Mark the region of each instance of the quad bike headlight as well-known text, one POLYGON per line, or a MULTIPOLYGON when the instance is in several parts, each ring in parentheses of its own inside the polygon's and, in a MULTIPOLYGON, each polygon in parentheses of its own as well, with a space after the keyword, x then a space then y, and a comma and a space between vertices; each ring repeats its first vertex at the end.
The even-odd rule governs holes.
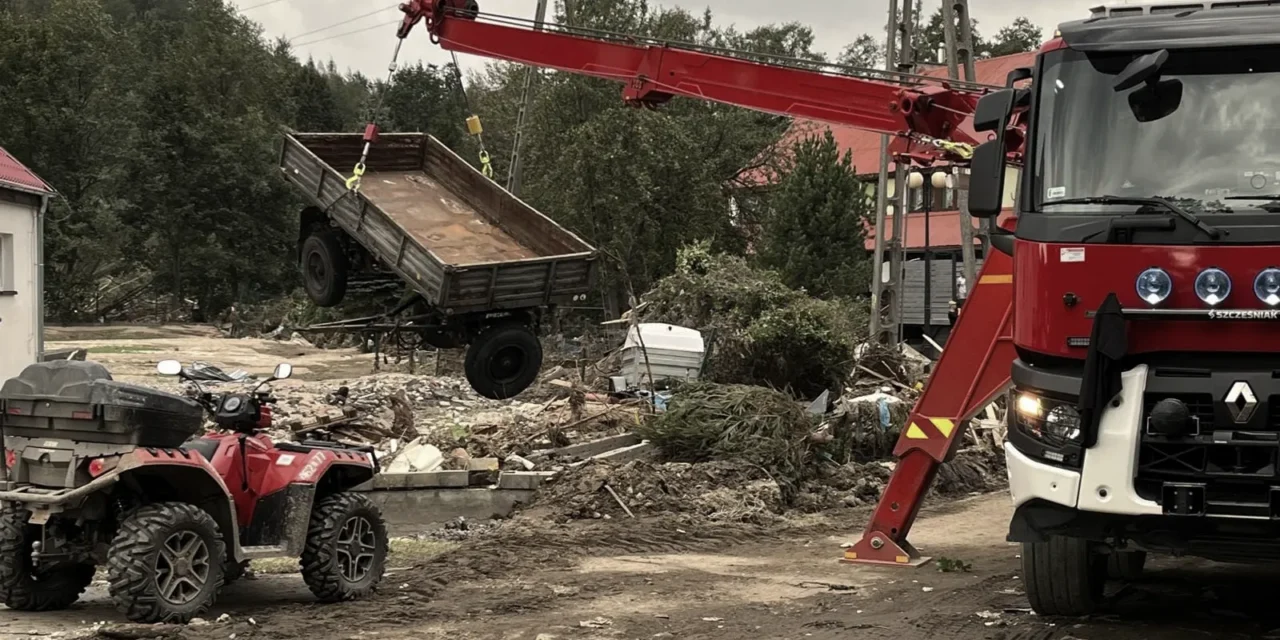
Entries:
POLYGON ((1215 268, 1210 268, 1201 272, 1197 277, 1194 284, 1196 295, 1201 301, 1210 306, 1216 306, 1227 298, 1231 290, 1231 280, 1227 273, 1221 269, 1215 268))
POLYGON ((1254 282, 1254 291, 1258 298, 1265 304, 1274 307, 1280 304, 1280 269, 1274 267, 1270 267, 1259 273, 1254 282))
POLYGON ((1170 296, 1173 288, 1171 276, 1165 271, 1157 267, 1152 267, 1142 272, 1137 278, 1136 287, 1138 296, 1147 303, 1152 306, 1158 305, 1170 296))
POLYGON ((235 395, 229 395, 225 400, 222 407, 224 411, 233 412, 237 410, 241 407, 242 401, 240 397, 235 395))

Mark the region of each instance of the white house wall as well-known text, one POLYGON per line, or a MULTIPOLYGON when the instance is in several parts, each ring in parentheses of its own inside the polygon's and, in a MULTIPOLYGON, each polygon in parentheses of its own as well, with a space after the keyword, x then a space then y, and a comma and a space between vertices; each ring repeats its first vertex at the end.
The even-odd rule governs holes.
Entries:
POLYGON ((36 361, 39 346, 38 334, 39 320, 36 264, 36 208, 0 199, 0 381, 16 376, 23 368, 36 361), (11 276, 4 272, 12 268, 11 276), (4 255, 11 250, 13 255, 4 255))

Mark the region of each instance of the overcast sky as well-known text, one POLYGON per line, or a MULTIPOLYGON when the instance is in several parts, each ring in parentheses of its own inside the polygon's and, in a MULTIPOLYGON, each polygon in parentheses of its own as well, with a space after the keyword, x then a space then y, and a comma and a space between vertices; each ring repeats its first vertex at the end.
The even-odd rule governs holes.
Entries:
MULTIPOLYGON (((389 0, 231 0, 245 15, 261 24, 268 35, 292 38, 300 55, 335 61, 340 68, 356 70, 378 77, 384 76, 395 44, 395 22, 400 14, 389 0), (377 10, 374 15, 329 29, 324 28, 377 10)), ((816 47, 832 56, 862 33, 883 34, 888 7, 887 0, 694 0, 651 0, 652 5, 677 6, 698 14, 709 7, 717 24, 733 24, 743 30, 765 24, 798 21, 812 27, 816 35, 816 47)), ((1046 38, 1059 23, 1088 17, 1088 9, 1104 0, 971 0, 970 9, 981 33, 988 37, 1021 14, 1044 28, 1046 38)), ((419 60, 437 64, 449 61, 449 53, 431 44, 422 27, 408 38, 401 55, 403 64, 419 60)), ((537 0, 479 0, 481 12, 532 18, 537 0)), ((467 72, 481 67, 484 61, 465 57, 459 61, 467 72)), ((932 13, 940 0, 924 0, 926 14, 932 13)))

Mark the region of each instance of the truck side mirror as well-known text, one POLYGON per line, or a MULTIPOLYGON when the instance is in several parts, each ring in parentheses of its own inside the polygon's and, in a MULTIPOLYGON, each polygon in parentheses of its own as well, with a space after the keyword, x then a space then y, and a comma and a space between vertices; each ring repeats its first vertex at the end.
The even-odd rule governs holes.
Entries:
POLYGON ((1003 135, 979 146, 975 149, 971 162, 969 189, 969 210, 972 217, 985 218, 994 218, 1003 210, 1005 181, 1005 153, 1003 135))
POLYGON ((987 94, 980 98, 976 106, 973 121, 975 130, 981 132, 994 132, 1001 133, 1006 126, 1013 110, 1017 94, 1016 89, 1004 89, 987 94))

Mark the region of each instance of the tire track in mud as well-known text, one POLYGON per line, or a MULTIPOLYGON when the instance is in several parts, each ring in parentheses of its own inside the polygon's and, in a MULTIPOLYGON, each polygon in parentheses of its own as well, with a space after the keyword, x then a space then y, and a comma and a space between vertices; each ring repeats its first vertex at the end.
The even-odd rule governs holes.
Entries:
MULTIPOLYGON (((302 603, 253 612, 256 624, 212 629, 188 628, 186 639, 222 638, 234 632, 238 638, 315 639, 339 628, 368 630, 475 615, 463 602, 454 610, 430 606, 434 600, 447 598, 452 585, 479 585, 485 581, 528 573, 571 568, 584 557, 647 553, 683 553, 716 551, 747 543, 835 530, 835 524, 770 525, 692 523, 673 518, 662 517, 632 521, 563 525, 517 520, 509 521, 495 531, 412 568, 386 577, 375 595, 365 600, 325 605, 302 603)), ((555 598, 540 593, 512 592, 493 594, 474 604, 492 613, 516 613, 541 608, 555 598)))

